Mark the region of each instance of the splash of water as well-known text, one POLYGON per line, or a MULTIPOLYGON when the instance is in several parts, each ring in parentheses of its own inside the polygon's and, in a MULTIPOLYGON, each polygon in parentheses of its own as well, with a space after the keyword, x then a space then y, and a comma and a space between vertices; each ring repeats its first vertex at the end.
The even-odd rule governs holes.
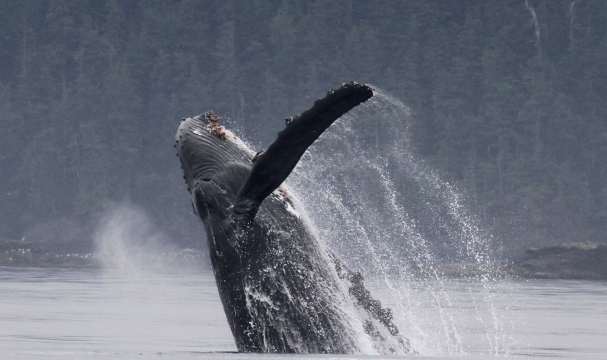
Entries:
POLYGON ((499 286, 496 281, 497 255, 492 237, 481 229, 475 218, 466 210, 462 194, 457 188, 443 180, 431 167, 414 155, 410 138, 411 111, 401 102, 376 88, 373 98, 341 119, 328 130, 304 157, 288 181, 290 187, 299 194, 321 238, 354 269, 364 269, 365 275, 380 279, 392 297, 389 301, 396 307, 395 318, 402 332, 410 338, 413 348, 424 354, 438 354, 461 355, 466 353, 458 325, 450 309, 453 305, 447 293, 444 274, 448 270, 474 276, 482 288, 480 299, 471 298, 471 302, 490 307, 490 319, 478 314, 477 319, 486 329, 486 353, 497 354, 507 353, 506 336, 499 309, 494 306, 493 294, 499 286), (430 295, 423 302, 413 297, 419 286, 430 295))

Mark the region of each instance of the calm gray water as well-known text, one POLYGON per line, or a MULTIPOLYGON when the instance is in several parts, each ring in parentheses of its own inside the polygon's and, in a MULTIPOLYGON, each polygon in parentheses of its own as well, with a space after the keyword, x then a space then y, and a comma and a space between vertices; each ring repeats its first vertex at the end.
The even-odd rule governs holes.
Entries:
MULTIPOLYGON (((16 268, 0 268, 0 359, 139 359, 146 358, 169 359, 249 359, 316 358, 323 359, 346 358, 367 358, 371 356, 289 356, 237 354, 211 274, 188 271, 163 274, 128 271, 16 268)), ((397 323, 423 358, 446 358, 456 355, 473 358, 491 355, 503 356, 577 359, 582 358, 607 358, 607 282, 538 280, 528 281, 513 280, 494 282, 489 286, 473 281, 451 280, 411 281, 389 289, 383 280, 367 280, 373 294, 394 308, 397 323)))

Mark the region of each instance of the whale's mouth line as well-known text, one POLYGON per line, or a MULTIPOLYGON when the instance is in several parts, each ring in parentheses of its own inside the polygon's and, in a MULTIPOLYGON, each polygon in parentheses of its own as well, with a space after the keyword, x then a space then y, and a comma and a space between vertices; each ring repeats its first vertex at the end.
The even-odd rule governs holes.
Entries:
POLYGON ((221 188, 220 184, 215 180, 211 178, 205 178, 201 179, 197 179, 198 182, 202 182, 206 184, 220 188, 221 188))

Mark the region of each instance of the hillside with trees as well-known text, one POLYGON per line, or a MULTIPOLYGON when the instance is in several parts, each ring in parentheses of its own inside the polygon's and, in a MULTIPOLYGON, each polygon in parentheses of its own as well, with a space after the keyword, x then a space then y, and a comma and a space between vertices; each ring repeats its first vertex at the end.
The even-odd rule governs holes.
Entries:
POLYGON ((602 0, 479 0, 417 1, 327 0, 301 1, 277 0, 2 0, 0 8, 0 238, 19 239, 29 236, 83 236, 107 203, 129 201, 146 209, 160 228, 183 247, 198 243, 201 231, 190 211, 189 199, 173 149, 173 138, 179 119, 213 109, 232 128, 255 145, 268 144, 284 124, 283 118, 302 112, 329 89, 349 80, 373 84, 403 101, 413 111, 413 140, 420 155, 467 195, 471 209, 511 249, 575 241, 607 241, 607 2, 602 0))

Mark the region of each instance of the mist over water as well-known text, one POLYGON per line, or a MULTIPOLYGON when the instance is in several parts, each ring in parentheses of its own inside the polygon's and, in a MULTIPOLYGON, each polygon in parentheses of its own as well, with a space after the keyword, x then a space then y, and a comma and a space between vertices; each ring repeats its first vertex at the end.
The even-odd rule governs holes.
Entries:
POLYGON ((499 252, 492 236, 486 233, 466 208, 463 195, 423 161, 415 156, 409 131, 413 116, 408 107, 378 88, 373 98, 344 116, 327 131, 308 152, 288 180, 289 185, 299 195, 321 238, 355 270, 363 272, 369 280, 378 281, 389 291, 383 291, 394 308, 395 319, 402 333, 410 338, 413 349, 425 354, 464 355, 469 344, 463 342, 443 278, 445 273, 475 276, 477 289, 470 291, 470 302, 489 311, 473 314, 486 333, 484 347, 487 354, 508 354, 510 345, 508 331, 504 326, 504 312, 494 306, 493 295, 500 288, 496 281, 499 252), (411 294, 422 288, 429 293, 425 302, 413 301, 411 294))
POLYGON ((140 275, 145 272, 160 272, 186 270, 201 267, 205 260, 200 253, 180 249, 171 242, 167 235, 156 226, 144 209, 127 202, 110 204, 100 218, 94 234, 95 252, 104 267, 127 274, 140 275))

